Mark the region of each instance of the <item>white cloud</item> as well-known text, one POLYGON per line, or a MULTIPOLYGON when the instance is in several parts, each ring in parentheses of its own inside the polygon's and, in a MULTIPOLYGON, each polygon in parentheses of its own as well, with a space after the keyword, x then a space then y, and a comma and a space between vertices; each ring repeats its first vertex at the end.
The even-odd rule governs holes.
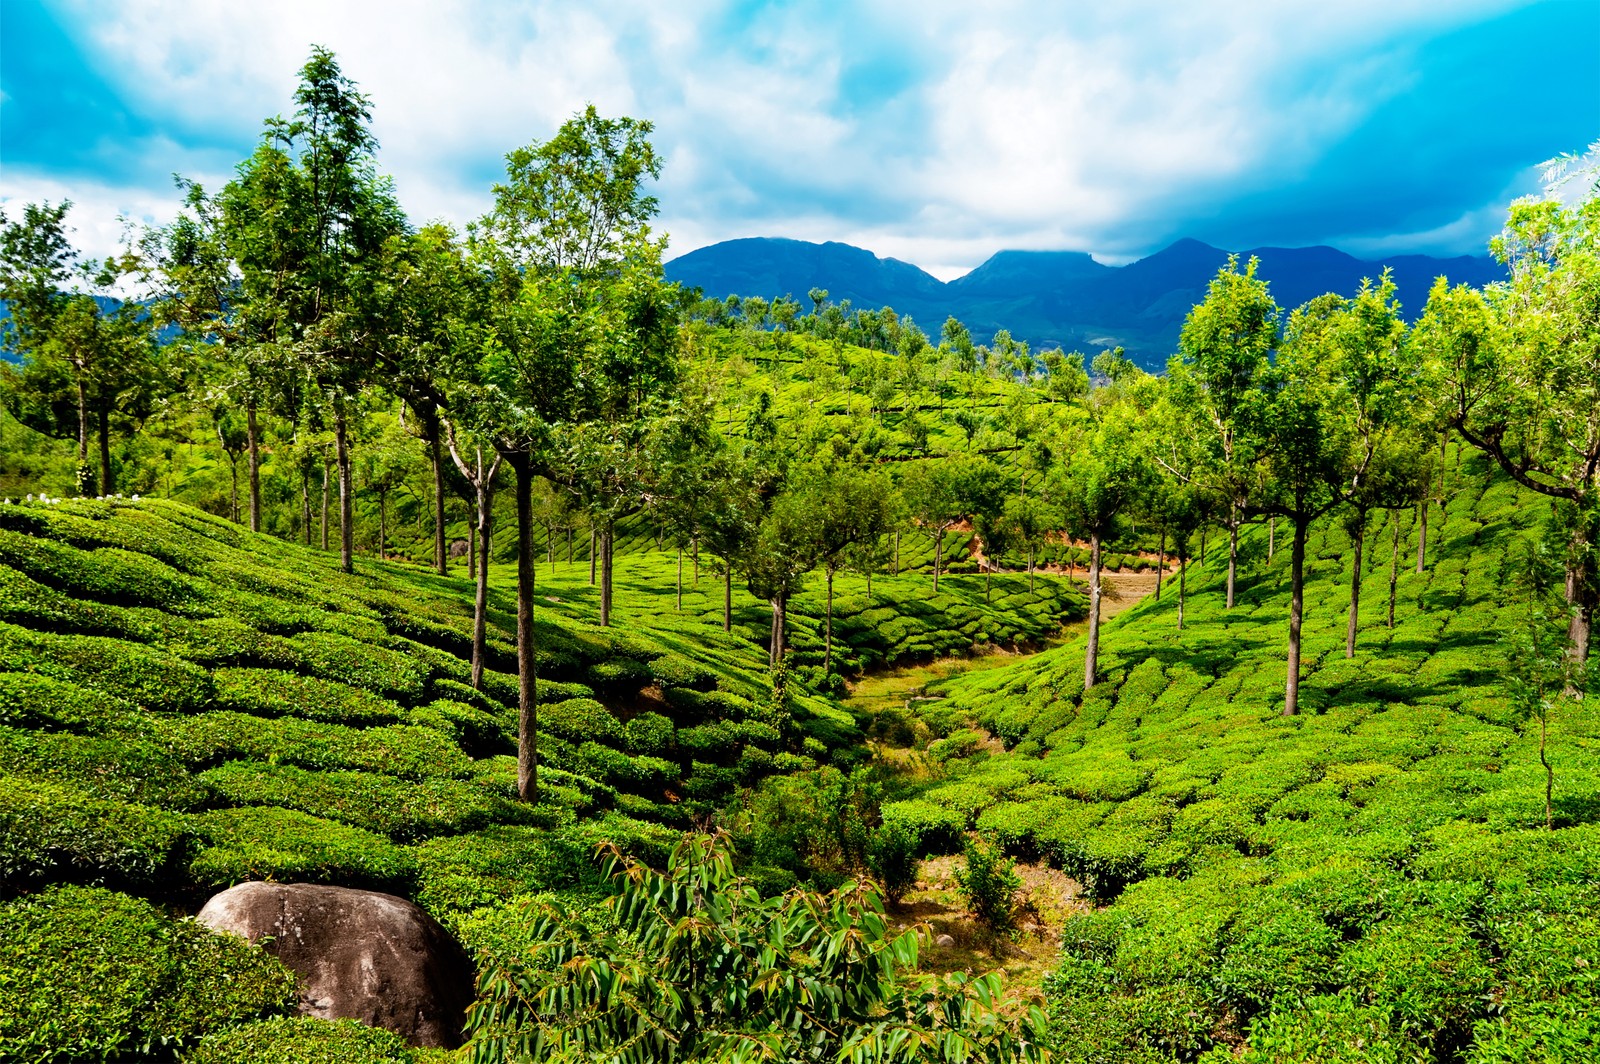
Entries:
MULTIPOLYGON (((1080 247, 1119 258, 1159 237, 1175 212, 1310 172, 1330 145, 1407 86, 1407 49, 1417 41, 1514 5, 1510 0, 1368 0, 1180 5, 1149 0, 1114 5, 962 4, 937 0, 867 3, 843 18, 832 4, 776 5, 753 10, 729 2, 689 8, 632 0, 591 5, 412 0, 372 3, 285 0, 269 4, 135 0, 112 6, 69 0, 78 33, 118 91, 144 114, 164 121, 174 136, 236 137, 246 151, 267 114, 289 112, 296 73, 314 43, 328 46, 372 99, 382 162, 414 217, 464 222, 484 210, 504 151, 547 135, 585 103, 654 120, 666 168, 659 194, 674 253, 734 235, 777 235, 846 240, 953 275, 1002 248, 1080 247), (863 96, 850 79, 899 65, 907 71, 903 88, 863 96)), ((73 191, 88 213, 117 199, 73 191)))

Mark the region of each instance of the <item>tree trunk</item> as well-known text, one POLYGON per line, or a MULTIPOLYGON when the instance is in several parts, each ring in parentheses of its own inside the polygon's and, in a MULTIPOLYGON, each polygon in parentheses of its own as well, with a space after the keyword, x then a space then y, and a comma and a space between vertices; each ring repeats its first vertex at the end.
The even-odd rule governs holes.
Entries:
POLYGON ((1086 650, 1084 690, 1092 689, 1097 679, 1097 667, 1101 598, 1101 545, 1098 531, 1091 534, 1089 627, 1086 650))
POLYGON ((1183 555, 1179 555, 1179 594, 1177 614, 1177 626, 1180 631, 1184 628, 1184 610, 1186 598, 1186 576, 1187 558, 1183 555))
POLYGON ((1200 563, 1204 566, 1207 550, 1207 538, 1208 530, 1206 526, 1202 526, 1201 531, 1201 545, 1199 559, 1200 563))
POLYGON ((824 677, 831 672, 833 601, 834 570, 830 567, 826 570, 826 582, 827 586, 826 599, 825 644, 824 677))
POLYGON ((1553 831, 1553 813, 1552 809, 1553 789, 1553 767, 1547 757, 1547 746, 1548 712, 1543 710, 1540 714, 1540 738, 1539 755, 1541 764, 1545 771, 1546 781, 1545 798, 1546 831, 1553 831))
POLYGON ((231 520, 237 523, 239 518, 239 502, 237 457, 229 453, 231 477, 231 520))
POLYGON ((731 596, 732 574, 731 563, 725 566, 724 578, 723 627, 725 632, 731 632, 731 596))
POLYGON ((386 498, 387 492, 379 492, 379 498, 380 524, 377 556, 380 561, 386 560, 386 498))
POLYGON ((108 495, 114 493, 114 484, 112 476, 109 440, 109 412, 102 408, 98 413, 98 441, 100 472, 97 494, 108 495))
POLYGON ((693 568, 693 582, 697 588, 700 581, 700 559, 699 554, 698 537, 691 538, 691 548, 693 568))
POLYGON ((608 521, 600 536, 600 617, 599 622, 601 627, 609 627, 611 622, 613 587, 612 581, 613 561, 614 525, 608 521))
POLYGON ((1271 562, 1275 554, 1275 526, 1276 518, 1274 514, 1269 520, 1269 532, 1268 561, 1271 562))
MULTIPOLYGON (((304 546, 309 548, 311 544, 312 515, 309 477, 310 473, 309 467, 302 460, 301 467, 301 497, 302 537, 304 546)), ((234 474, 234 520, 237 521, 237 471, 235 465, 234 474)))
POLYGON ((475 586, 471 677, 473 689, 481 690, 486 653, 486 626, 488 574, 492 540, 493 516, 493 483, 477 486, 477 514, 475 534, 470 540, 475 558, 469 560, 469 566, 474 564, 475 586))
MULTIPOLYGON (((985 601, 987 605, 991 601, 992 579, 992 574, 993 568, 992 564, 984 565, 985 585, 985 601)), ((870 590, 870 573, 869 575, 869 592, 870 590)))
POLYGON ((1035 564, 1034 549, 1031 543, 1028 548, 1028 566, 1029 586, 1030 594, 1034 593, 1035 589, 1035 564))
POLYGON ((322 468, 322 490, 320 524, 320 549, 325 552, 329 549, 330 476, 329 464, 326 452, 324 450, 322 468))
POLYGON ((1236 579, 1239 529, 1239 522, 1237 510, 1230 512, 1229 535, 1229 550, 1226 595, 1226 610, 1234 608, 1236 596, 1236 579))
MULTIPOLYGON (((1566 569, 1564 591, 1571 613, 1568 631, 1569 645, 1567 655, 1570 661, 1583 665, 1589 658, 1596 589, 1584 560, 1590 552, 1590 540, 1583 523, 1585 515, 1580 514, 1578 518, 1580 524, 1573 534, 1568 554, 1576 561, 1566 569)), ((1569 685, 1567 695, 1578 696, 1578 690, 1569 685)))
POLYGON ((1305 552, 1309 522, 1297 516, 1293 519, 1294 525, 1291 558, 1291 600, 1290 623, 1286 678, 1286 699, 1282 714, 1288 716, 1297 714, 1300 677, 1301 639, 1304 588, 1303 584, 1305 552))
POLYGON ((935 538, 935 562, 933 574, 933 592, 937 595, 939 588, 939 579, 942 562, 942 530, 935 538))
POLYGON ((1395 611, 1397 592, 1398 552, 1400 535, 1398 511, 1390 510, 1392 547, 1389 573, 1387 615, 1387 627, 1393 630, 1395 619, 1395 611))
POLYGON ((895 531, 894 536, 893 559, 893 575, 898 575, 900 564, 900 531, 895 531))
POLYGON ((683 551, 680 545, 677 550, 676 569, 676 611, 682 613, 683 580, 683 551))
POLYGON ((771 600, 772 612, 772 626, 770 664, 774 669, 782 662, 786 648, 786 595, 781 595, 771 600))
MULTIPOLYGON (((261 528, 261 503, 259 437, 257 421, 256 400, 250 396, 246 402, 246 419, 248 460, 247 465, 250 501, 250 530, 258 533, 261 528)), ((326 540, 323 545, 326 550, 326 540)))
POLYGON ((1345 655, 1347 659, 1354 657, 1359 624, 1359 609, 1366 521, 1366 514, 1362 512, 1353 543, 1353 560, 1345 655))
POLYGON ((589 557, 589 586, 595 586, 597 582, 597 558, 596 554, 597 532, 591 523, 590 534, 589 557))
POLYGON ((76 366, 76 388, 78 415, 78 445, 76 479, 76 487, 79 495, 91 493, 93 486, 84 483, 88 475, 88 453, 89 423, 87 397, 84 379, 86 374, 81 364, 76 366))
POLYGON ((446 518, 445 513, 445 479, 438 428, 436 423, 429 441, 434 481, 434 543, 435 565, 437 573, 442 576, 448 576, 448 560, 445 531, 446 518))
POLYGON ((1428 506, 1429 500, 1425 497, 1419 504, 1418 508, 1420 514, 1417 552, 1415 573, 1422 574, 1425 570, 1425 560, 1428 525, 1428 506))
POLYGON ((1160 532, 1158 548, 1158 569, 1157 580, 1154 591, 1154 600, 1159 602, 1165 575, 1166 544, 1167 532, 1164 524, 1160 532))
POLYGON ((525 451, 506 456, 512 463, 516 475, 517 557, 517 619, 519 686, 518 759, 518 793, 525 802, 537 801, 537 719, 536 656, 534 622, 534 576, 532 546, 532 487, 533 475, 531 458, 525 451))
POLYGON ((353 493, 352 474, 348 440, 348 428, 343 401, 335 401, 335 413, 336 459, 339 482, 339 491, 341 555, 341 570, 346 573, 353 573, 353 493))

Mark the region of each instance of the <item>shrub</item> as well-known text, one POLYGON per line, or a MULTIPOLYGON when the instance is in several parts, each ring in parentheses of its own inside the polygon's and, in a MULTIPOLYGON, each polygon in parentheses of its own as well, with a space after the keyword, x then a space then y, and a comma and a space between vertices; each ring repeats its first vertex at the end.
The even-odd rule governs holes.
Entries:
POLYGON ((919 840, 904 821, 891 821, 881 825, 873 832, 867 855, 869 868, 882 885, 885 896, 890 903, 897 905, 916 883, 920 863, 917 854, 919 840))
POLYGON ((675 744, 675 727, 672 721, 663 715, 651 712, 630 719, 624 726, 625 743, 629 751, 635 754, 661 754, 670 752, 675 744))
POLYGON ((540 708, 539 729, 580 744, 590 740, 619 745, 623 737, 623 725, 605 706, 592 699, 570 699, 540 708))
POLYGON ((325 632, 308 632, 292 637, 290 641, 300 653, 306 666, 318 676, 406 700, 414 700, 422 695, 430 670, 412 656, 359 641, 348 636, 325 632))
POLYGON ((147 1055, 162 1044, 190 1042, 209 1031, 291 1009, 296 1001, 296 977, 265 951, 255 949, 236 937, 217 934, 190 921, 173 921, 147 902, 99 888, 63 886, 0 908, 0 1057, 31 1060, 118 1059, 147 1055))
POLYGON ((326 1020, 309 1017, 274 1018, 210 1034, 182 1058, 185 1064, 257 1064, 264 1061, 278 1061, 287 1064, 418 1064, 424 1057, 395 1033, 351 1020, 326 1020))
POLYGON ((189 712, 203 707, 213 694, 210 675, 198 666, 153 649, 106 637, 57 635, 33 632, 0 623, 0 667, 46 675, 56 679, 67 680, 140 706, 175 712, 189 712))
POLYGON ((964 847, 964 867, 955 871, 958 888, 968 908, 982 925, 997 934, 1008 933, 1013 927, 1012 911, 1021 881, 1014 869, 1014 861, 1004 856, 999 848, 969 838, 964 847))
POLYGON ((415 875, 415 858, 411 851, 397 846, 382 836, 296 811, 270 807, 255 807, 211 811, 189 816, 191 830, 205 846, 190 864, 189 873, 200 886, 224 888, 250 878, 329 883, 406 894, 415 875))
POLYGON ((0 674, 0 725, 91 733, 102 731, 133 718, 127 705, 103 693, 84 688, 70 682, 36 674, 11 672, 0 674))
POLYGON ((213 677, 216 687, 216 703, 219 707, 268 716, 293 716, 319 720, 353 723, 387 723, 402 720, 406 713, 400 706, 368 691, 341 683, 277 670, 233 668, 217 669, 213 677))
POLYGON ((157 737, 182 760, 191 765, 213 765, 227 760, 242 759, 280 762, 312 769, 363 769, 411 779, 470 775, 474 763, 445 735, 436 730, 414 725, 391 725, 360 729, 287 717, 266 720, 243 713, 221 711, 172 720, 158 720, 153 724, 157 737))
POLYGON ((966 819, 962 813, 924 800, 914 799, 883 804, 881 813, 884 824, 899 822, 916 841, 915 851, 920 855, 953 853, 961 847, 961 834, 965 827, 966 819))
POLYGON ((559 831, 533 827, 498 825, 468 834, 427 840, 415 848, 418 865, 418 902, 441 919, 485 906, 501 904, 516 895, 570 889, 581 884, 598 882, 598 875, 588 847, 565 828, 559 831))
POLYGON ((1250 1027, 1247 1045, 1241 1056, 1222 1049, 1204 1059, 1206 1063, 1281 1064, 1312 1060, 1329 1064, 1426 1064, 1434 1058, 1424 1046, 1400 1036, 1389 1027, 1382 1012, 1362 1005, 1350 994, 1313 997, 1302 1004, 1286 1004, 1257 1019, 1250 1027))
POLYGON ((515 822, 527 816, 528 807, 482 783, 441 778, 407 781, 376 773, 352 771, 310 771, 291 766, 234 761, 205 772, 199 779, 230 804, 279 806, 338 821, 402 840, 412 840, 429 835, 474 830, 496 822, 515 822))
POLYGON ((148 887, 160 884, 170 870, 185 832, 181 815, 144 806, 96 799, 69 788, 39 781, 0 778, 0 889, 13 890, 53 878, 83 879, 148 887))
POLYGON ((135 734, 83 736, 66 733, 36 733, 0 728, 0 774, 54 782, 97 798, 179 809, 197 806, 205 796, 181 763, 165 748, 135 734))

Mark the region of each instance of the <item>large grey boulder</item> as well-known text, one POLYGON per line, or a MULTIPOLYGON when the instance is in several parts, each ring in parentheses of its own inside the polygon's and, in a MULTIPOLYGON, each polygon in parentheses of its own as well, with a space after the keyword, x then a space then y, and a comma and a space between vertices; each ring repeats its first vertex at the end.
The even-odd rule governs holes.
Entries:
POLYGON ((330 1019, 351 1018, 396 1032, 416 1046, 453 1048, 461 1044, 465 1012, 475 995, 471 961, 449 933, 419 907, 402 898, 368 891, 322 885, 246 882, 212 897, 198 914, 197 921, 219 931, 235 933, 261 945, 300 977, 301 1014, 330 1019))

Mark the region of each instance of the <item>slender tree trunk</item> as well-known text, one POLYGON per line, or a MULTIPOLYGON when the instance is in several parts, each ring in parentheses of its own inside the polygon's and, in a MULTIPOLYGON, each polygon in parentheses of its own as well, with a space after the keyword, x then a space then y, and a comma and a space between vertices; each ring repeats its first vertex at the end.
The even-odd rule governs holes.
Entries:
POLYGON ((1091 533, 1089 629, 1086 649, 1084 690, 1092 688, 1097 680, 1097 666, 1101 600, 1101 546, 1099 532, 1091 533))
MULTIPOLYGON (((475 534, 472 538, 472 549, 476 557, 469 560, 469 565, 474 564, 475 586, 472 656, 472 687, 481 691, 486 654, 486 633, 487 589, 493 525, 493 486, 488 483, 477 486, 477 516, 475 534)), ((481 452, 479 462, 481 470, 481 452)))
POLYGON ((1204 565, 1207 551, 1207 539, 1208 531, 1207 527, 1202 526, 1201 531, 1201 546, 1199 560, 1202 565, 1204 565))
POLYGON ((433 474, 434 500, 434 560, 437 573, 442 576, 448 576, 448 560, 445 531, 446 524, 445 505, 445 474, 442 461, 441 445, 437 421, 429 440, 433 474))
POLYGON ((237 523, 239 518, 239 499, 238 480, 237 457, 229 454, 231 478, 231 520, 237 523))
POLYGON ((1541 764, 1545 770, 1546 780, 1545 797, 1546 831, 1553 831, 1553 813, 1552 809, 1553 789, 1553 768, 1547 757, 1547 732, 1548 716, 1547 712, 1540 712, 1540 741, 1539 754, 1541 764))
MULTIPOLYGON (((1573 534, 1568 552, 1576 561, 1567 567, 1564 586, 1565 595, 1571 614, 1568 631, 1568 659, 1580 665, 1588 661, 1590 652, 1595 593, 1591 575, 1583 559, 1590 553, 1590 540, 1586 529, 1581 523, 1586 518, 1581 513, 1578 518, 1580 524, 1573 534)), ((1579 692, 1570 684, 1567 689, 1568 696, 1577 696, 1579 692)))
POLYGON ((377 556, 379 560, 386 560, 386 547, 387 543, 386 530, 386 498, 387 492, 379 492, 379 508, 380 524, 377 556))
POLYGON ((547 561, 553 574, 555 570, 554 558, 555 532, 555 528, 553 524, 546 522, 545 526, 547 546, 547 561))
POLYGON ((1428 507, 1429 501, 1425 496, 1418 506, 1420 516, 1418 524, 1419 530, 1415 573, 1422 574, 1425 570, 1425 564, 1428 523, 1428 507))
POLYGON ((250 505, 249 514, 251 531, 259 532, 261 528, 261 498, 260 475, 259 438, 257 419, 256 400, 252 397, 248 397, 246 403, 247 450, 248 454, 247 468, 249 487, 250 505))
POLYGON ((93 485, 87 485, 83 482, 88 479, 88 459, 89 419, 84 367, 77 364, 76 386, 78 417, 78 447, 76 476, 77 480, 76 487, 79 494, 92 494, 93 485))
POLYGON ((1347 634, 1345 655, 1347 659, 1354 657, 1359 624, 1359 610, 1361 583, 1363 574, 1363 558, 1366 521, 1363 513, 1353 541, 1353 564, 1351 576, 1351 590, 1347 623, 1347 634))
POLYGON ((682 613, 683 580, 683 551, 681 546, 677 548, 676 571, 676 611, 682 613))
MULTIPOLYGON (((985 585, 985 600, 987 605, 991 601, 992 579, 993 565, 984 565, 985 585)), ((870 573, 869 575, 869 592, 870 590, 870 573)))
POLYGON ((1180 631, 1184 628, 1184 610, 1186 598, 1186 578, 1187 556, 1180 554, 1179 559, 1179 593, 1177 615, 1177 626, 1180 631))
MULTIPOLYGON (((303 544, 309 548, 311 544, 312 517, 310 487, 310 470, 308 464, 301 462, 301 500, 302 534, 303 544)), ((237 521, 237 471, 235 466, 234 475, 234 504, 235 516, 233 520, 237 521)))
POLYGON ((942 531, 935 536, 935 562, 933 576, 933 592, 937 595, 939 588, 939 583, 940 571, 942 563, 942 531))
POLYGON ((1028 567, 1029 585, 1030 595, 1035 591, 1035 558, 1033 545, 1029 543, 1028 550, 1028 567))
POLYGON ((517 617, 519 684, 518 763, 518 792, 525 802, 537 801, 538 788, 536 652, 534 622, 534 580, 532 532, 532 490, 533 474, 530 456, 524 451, 507 456, 512 462, 516 477, 517 553, 517 617))
POLYGON ((352 473, 348 441, 348 427, 343 401, 335 401, 336 460, 339 482, 339 499, 341 534, 341 570, 346 573, 353 573, 353 537, 354 533, 352 473))
POLYGON ((112 476, 109 436, 109 412, 102 408, 98 413, 98 422, 97 426, 100 472, 97 494, 114 494, 114 484, 112 476))
POLYGON ((833 613, 833 589, 835 572, 830 566, 826 572, 826 582, 827 586, 826 597, 825 643, 824 677, 831 672, 832 629, 833 613))
POLYGON ((595 586, 597 582, 597 555, 596 551, 597 541, 597 532, 591 523, 590 534, 589 557, 589 586, 595 586))
POLYGON ((565 529, 567 564, 571 565, 574 559, 572 529, 570 525, 565 529))
POLYGON ((697 588, 700 581, 700 563, 698 537, 691 537, 691 547, 693 570, 693 582, 697 588))
POLYGON ((1275 527, 1276 517, 1274 515, 1269 518, 1269 531, 1268 562, 1272 560, 1275 554, 1275 527))
POLYGON ((609 520, 600 536, 600 626, 609 628, 611 620, 613 587, 612 583, 614 526, 609 520))
POLYGON ((1226 609, 1230 610, 1234 607, 1236 599, 1236 583, 1239 525, 1237 509, 1232 509, 1230 513, 1229 534, 1229 550, 1226 595, 1226 609))
POLYGON ((893 575, 898 575, 900 567, 900 532, 897 530, 894 534, 893 561, 893 575))
POLYGON ((1164 524, 1160 531, 1158 549, 1158 571, 1157 580, 1154 591, 1154 598, 1156 602, 1160 600, 1162 586, 1165 577, 1166 545, 1167 531, 1164 524))
POLYGON ((731 632, 731 621, 732 575, 731 564, 725 565, 723 587, 724 592, 723 613, 723 627, 725 632, 731 632))
POLYGON ((1293 520, 1294 527, 1291 554, 1291 605, 1286 677, 1286 699, 1282 714, 1288 716, 1297 714, 1300 678, 1301 638, 1304 599, 1304 561, 1309 522, 1297 515, 1293 520))
POLYGON ((870 566, 865 569, 866 591, 870 601, 872 594, 871 584, 872 580, 872 572, 870 566))
POLYGON ((1389 573, 1387 614, 1387 628, 1394 629, 1397 591, 1398 553, 1400 536, 1398 511, 1390 510, 1392 547, 1389 573))
POLYGON ((330 478, 330 470, 327 454, 324 449, 322 468, 322 482, 320 528, 320 549, 325 552, 329 549, 330 478))
POLYGON ((786 648, 786 595, 781 595, 771 600, 772 612, 772 626, 770 664, 774 669, 782 662, 786 648))

